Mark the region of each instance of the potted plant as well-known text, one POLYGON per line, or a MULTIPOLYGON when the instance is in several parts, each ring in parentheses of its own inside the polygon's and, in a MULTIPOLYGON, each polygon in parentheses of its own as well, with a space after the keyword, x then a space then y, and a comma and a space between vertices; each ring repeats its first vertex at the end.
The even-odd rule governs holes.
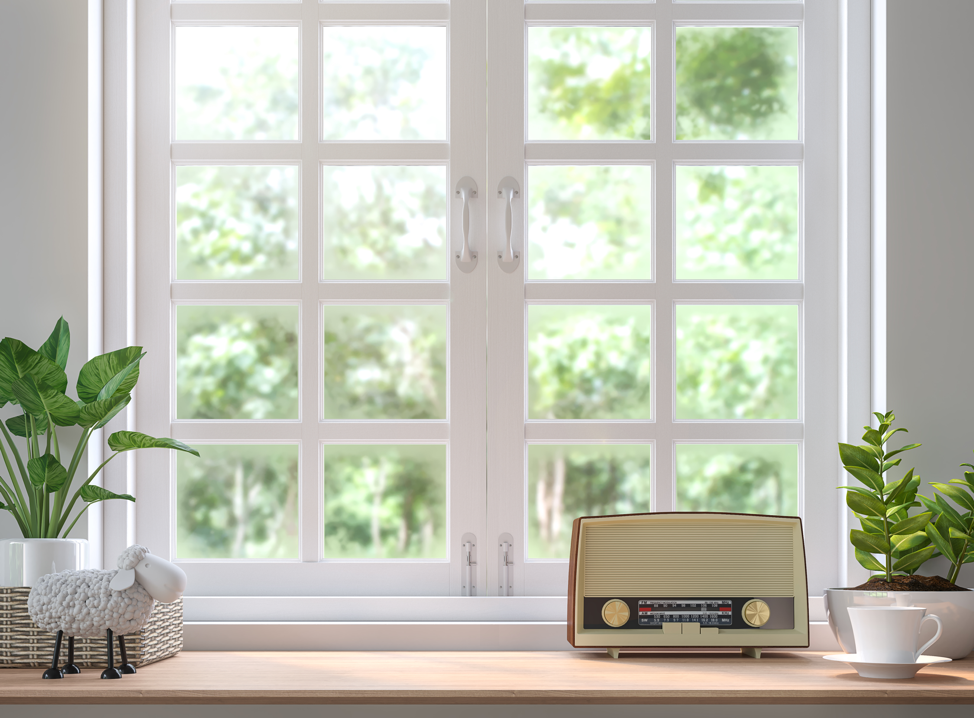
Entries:
MULTIPOLYGON (((952 580, 914 575, 925 562, 943 553, 949 559, 972 560, 960 549, 974 522, 969 512, 965 518, 938 495, 934 500, 917 495, 920 479, 911 468, 900 479, 887 482, 886 474, 901 463, 900 455, 921 445, 910 444, 891 451, 886 450, 886 443, 903 428, 892 429, 895 413, 877 414, 879 428, 864 427, 864 445, 839 444, 839 453, 845 469, 862 485, 841 487, 847 491, 846 500, 862 527, 849 532, 858 562, 874 573, 867 582, 855 588, 826 589, 826 607, 829 623, 842 649, 848 653, 855 653, 856 647, 847 610, 850 606, 889 605, 924 607, 941 618, 944 624, 943 634, 931 650, 935 655, 953 658, 964 658, 974 648, 974 592, 954 584, 960 568, 951 571, 952 580), (911 516, 910 510, 924 505, 928 510, 911 516)), ((974 501, 955 483, 961 483, 970 488, 970 478, 933 486, 955 500, 958 494, 969 500, 974 510, 974 501)), ((921 634, 921 644, 934 635, 929 626, 930 635, 921 634)))
POLYGON ((108 445, 113 452, 92 474, 77 482, 81 460, 92 436, 130 403, 132 392, 138 380, 140 361, 145 355, 141 347, 129 347, 93 358, 81 368, 76 385, 78 400, 68 398, 66 368, 70 344, 69 325, 62 317, 45 343, 36 351, 12 337, 0 340, 0 408, 8 404, 18 405, 23 412, 0 424, 0 509, 11 513, 24 538, 0 540, 0 586, 31 586, 41 575, 70 568, 87 568, 87 541, 66 537, 90 505, 112 499, 135 501, 134 496, 114 493, 92 483, 105 466, 121 453, 144 448, 176 449, 199 456, 198 451, 172 438, 154 438, 138 432, 120 431, 109 436, 108 445), (57 428, 81 426, 81 436, 72 453, 62 455, 57 428))

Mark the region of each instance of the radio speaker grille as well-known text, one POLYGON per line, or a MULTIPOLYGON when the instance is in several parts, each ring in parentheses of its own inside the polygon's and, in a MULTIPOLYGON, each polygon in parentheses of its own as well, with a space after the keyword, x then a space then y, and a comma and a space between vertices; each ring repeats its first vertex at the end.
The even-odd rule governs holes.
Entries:
POLYGON ((794 529, 787 525, 763 525, 715 522, 680 525, 670 522, 653 522, 630 526, 610 525, 590 525, 586 527, 583 545, 584 574, 584 595, 590 597, 704 597, 795 596, 794 574, 794 529))

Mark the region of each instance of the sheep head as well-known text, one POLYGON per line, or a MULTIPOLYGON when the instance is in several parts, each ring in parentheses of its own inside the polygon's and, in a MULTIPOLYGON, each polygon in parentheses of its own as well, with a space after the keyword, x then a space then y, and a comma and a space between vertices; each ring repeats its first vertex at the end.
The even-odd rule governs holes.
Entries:
POLYGON ((123 590, 131 586, 137 580, 153 599, 162 603, 171 603, 181 597, 186 587, 187 578, 182 569, 167 560, 151 555, 148 549, 139 545, 132 545, 120 555, 117 563, 119 570, 109 585, 112 590, 123 590))

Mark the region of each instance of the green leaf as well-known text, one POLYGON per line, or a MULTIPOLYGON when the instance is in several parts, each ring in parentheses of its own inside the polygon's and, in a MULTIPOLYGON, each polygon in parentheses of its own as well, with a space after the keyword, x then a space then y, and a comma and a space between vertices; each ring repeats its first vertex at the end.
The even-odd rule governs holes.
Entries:
POLYGON ((35 381, 31 375, 27 375, 14 381, 12 385, 13 392, 25 410, 36 417, 48 414, 57 426, 72 426, 76 424, 81 412, 76 403, 64 394, 35 381))
MULTIPOLYGON (((22 414, 6 420, 6 425, 9 431, 13 434, 20 437, 27 438, 28 419, 22 414)), ((35 427, 38 435, 46 433, 48 425, 46 416, 35 417, 35 427)))
POLYGON ((99 429, 103 427, 130 403, 132 398, 130 394, 122 394, 81 406, 79 424, 85 428, 99 429))
POLYGON ((864 447, 860 447, 848 444, 838 443, 840 457, 844 466, 848 469, 850 466, 868 469, 874 472, 879 470, 880 465, 872 453, 866 451, 864 447))
POLYGON ((112 434, 108 440, 109 447, 114 451, 119 452, 147 448, 168 448, 186 452, 199 457, 198 451, 180 441, 169 438, 154 438, 142 433, 127 431, 120 431, 112 434))
POLYGON ((939 551, 952 563, 956 563, 956 557, 949 542, 937 529, 934 524, 928 524, 925 528, 925 532, 939 551))
POLYGON ((850 508, 857 513, 869 516, 885 517, 886 512, 886 507, 880 500, 872 496, 851 492, 846 495, 846 501, 850 508))
POLYGON ((881 424, 884 423, 891 423, 887 421, 888 415, 877 412, 873 412, 873 414, 881 424))
POLYGON ((127 494, 117 494, 100 487, 89 484, 84 486, 80 490, 81 497, 85 502, 90 504, 102 501, 116 499, 122 499, 134 502, 137 500, 132 496, 127 494))
POLYGON ((60 366, 62 370, 66 369, 70 345, 70 333, 68 324, 62 316, 58 321, 53 331, 45 343, 39 348, 38 353, 46 357, 60 366))
MULTIPOLYGON (((107 397, 99 395, 105 387, 131 364, 139 361, 143 355, 142 347, 129 347, 112 352, 96 357, 85 364, 80 371, 77 384, 77 391, 79 399, 87 404, 107 397)), ((137 366, 125 376, 111 394, 129 394, 138 382, 139 370, 137 366)))
POLYGON ((886 453, 886 458, 889 459, 898 454, 920 447, 923 444, 916 443, 914 444, 910 444, 893 451, 886 453))
POLYGON ((936 550, 933 545, 905 556, 894 563, 893 569, 897 571, 912 572, 932 557, 936 550))
POLYGON ((931 541, 924 531, 920 531, 916 533, 910 534, 893 535, 892 540, 894 549, 902 554, 910 553, 918 548, 928 545, 931 541))
POLYGON ((970 511, 974 511, 974 498, 966 491, 955 485, 936 482, 930 484, 939 491, 948 496, 961 506, 970 511))
POLYGON ((899 495, 901 492, 908 488, 909 484, 913 477, 913 469, 911 469, 900 479, 889 483, 884 486, 883 491, 886 495, 888 499, 892 499, 899 495))
POLYGON ((883 442, 883 435, 878 431, 869 427, 864 427, 866 430, 862 437, 863 440, 874 446, 881 446, 883 442))
POLYGON ((42 488, 49 493, 54 493, 63 487, 68 478, 67 471, 53 455, 46 454, 40 457, 36 457, 28 461, 28 473, 31 484, 38 488, 42 488))
POLYGON ((67 377, 64 370, 55 362, 40 354, 18 340, 7 337, 0 341, 0 391, 8 401, 16 401, 11 388, 14 381, 28 375, 57 391, 63 393, 67 386, 67 377))
POLYGON ((891 547, 882 536, 875 535, 853 529, 850 532, 850 540, 854 547, 858 548, 868 553, 875 554, 875 553, 886 554, 890 553, 891 547))
POLYGON ((855 551, 855 556, 858 562, 866 569, 885 572, 884 566, 871 554, 857 548, 855 551))
POLYGON ((845 466, 844 468, 854 477, 877 492, 880 491, 884 484, 882 477, 877 473, 870 469, 866 469, 856 466, 845 466))
POLYGON ((864 532, 883 535, 884 531, 884 525, 881 519, 866 517, 860 517, 860 522, 862 525, 864 532))
POLYGON ((950 538, 955 539, 960 539, 968 541, 974 541, 974 537, 973 537, 968 534, 951 527, 949 530, 949 534, 950 538))
MULTIPOLYGON (((901 427, 890 431, 887 433, 883 434, 882 439, 883 443, 887 442, 895 433, 901 432, 905 432, 909 431, 905 428, 901 427)), ((881 429, 881 431, 885 431, 885 429, 881 429)))
POLYGON ((889 528, 890 535, 905 534, 914 534, 923 530, 930 520, 933 514, 929 512, 925 512, 898 522, 889 528))
POLYGON ((116 395, 124 395, 128 392, 120 392, 119 389, 132 373, 138 369, 141 360, 145 355, 145 351, 115 375, 98 393, 96 400, 102 400, 110 398, 116 395))

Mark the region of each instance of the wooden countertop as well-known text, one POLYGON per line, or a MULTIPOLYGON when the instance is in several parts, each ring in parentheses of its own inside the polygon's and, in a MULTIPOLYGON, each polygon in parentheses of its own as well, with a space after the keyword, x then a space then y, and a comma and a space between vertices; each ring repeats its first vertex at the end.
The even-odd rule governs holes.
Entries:
POLYGON ((923 669, 915 679, 887 681, 861 678, 847 665, 824 661, 820 652, 773 652, 758 660, 731 653, 671 653, 625 654, 617 661, 602 653, 556 652, 291 652, 243 653, 185 652, 174 658, 141 668, 138 673, 119 680, 99 680, 100 671, 91 670, 56 681, 41 680, 42 669, 0 669, 0 704, 648 704, 974 704, 974 657, 923 669))

